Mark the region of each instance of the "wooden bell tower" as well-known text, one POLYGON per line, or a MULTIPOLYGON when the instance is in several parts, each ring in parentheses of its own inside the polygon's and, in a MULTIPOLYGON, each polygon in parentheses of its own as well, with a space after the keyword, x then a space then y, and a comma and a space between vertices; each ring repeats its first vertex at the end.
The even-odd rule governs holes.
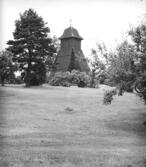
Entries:
POLYGON ((87 62, 86 58, 85 58, 81 49, 81 42, 83 39, 79 34, 77 30, 70 25, 70 27, 66 28, 64 31, 63 35, 59 38, 61 41, 61 47, 56 59, 55 66, 55 71, 68 71, 77 70, 83 72, 89 72, 90 70, 88 65, 87 62))

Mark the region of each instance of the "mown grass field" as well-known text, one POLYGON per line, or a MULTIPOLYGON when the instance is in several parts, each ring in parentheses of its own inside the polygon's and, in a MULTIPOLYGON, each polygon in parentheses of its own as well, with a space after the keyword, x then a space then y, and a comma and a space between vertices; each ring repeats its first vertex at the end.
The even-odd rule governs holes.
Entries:
POLYGON ((82 88, 72 87, 68 88, 47 86, 39 87, 25 88, 22 86, 12 86, 0 87, 0 163, 0 167, 70 167, 146 167, 146 127, 143 123, 146 119, 146 107, 140 99, 135 95, 130 93, 126 93, 121 97, 115 97, 111 105, 103 105, 102 102, 104 91, 110 88, 102 85, 102 86, 98 89, 82 88))

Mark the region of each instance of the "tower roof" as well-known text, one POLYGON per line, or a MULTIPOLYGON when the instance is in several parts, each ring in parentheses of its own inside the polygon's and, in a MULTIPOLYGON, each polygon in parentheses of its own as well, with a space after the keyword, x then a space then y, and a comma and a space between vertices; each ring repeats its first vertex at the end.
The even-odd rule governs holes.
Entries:
POLYGON ((76 38, 82 40, 84 39, 79 35, 79 34, 77 30, 71 26, 65 29, 63 34, 60 38, 60 39, 71 38, 76 38))

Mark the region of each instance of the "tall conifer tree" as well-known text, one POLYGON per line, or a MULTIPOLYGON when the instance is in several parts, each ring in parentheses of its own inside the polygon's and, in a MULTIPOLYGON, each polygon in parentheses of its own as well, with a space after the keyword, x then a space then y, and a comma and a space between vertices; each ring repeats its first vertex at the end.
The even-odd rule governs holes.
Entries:
POLYGON ((19 70, 25 73, 25 78, 24 80, 28 88, 32 84, 31 79, 35 77, 36 81, 37 79, 37 84, 41 84, 44 82, 45 74, 45 62, 49 57, 50 62, 52 57, 55 52, 55 48, 52 42, 52 39, 47 34, 51 31, 50 30, 46 25, 42 17, 38 16, 38 14, 32 9, 28 9, 30 10, 26 10, 23 14, 20 14, 20 17, 15 23, 16 28, 13 34, 14 38, 14 40, 9 40, 7 44, 9 45, 8 50, 12 52, 14 56, 13 57, 13 61, 18 63, 19 65, 19 70))

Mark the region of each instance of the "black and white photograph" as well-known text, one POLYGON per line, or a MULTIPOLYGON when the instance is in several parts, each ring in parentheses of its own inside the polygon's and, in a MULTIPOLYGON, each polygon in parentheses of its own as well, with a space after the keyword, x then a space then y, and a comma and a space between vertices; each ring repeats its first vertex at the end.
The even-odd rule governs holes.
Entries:
POLYGON ((146 0, 0 0, 0 167, 146 167, 146 0))

